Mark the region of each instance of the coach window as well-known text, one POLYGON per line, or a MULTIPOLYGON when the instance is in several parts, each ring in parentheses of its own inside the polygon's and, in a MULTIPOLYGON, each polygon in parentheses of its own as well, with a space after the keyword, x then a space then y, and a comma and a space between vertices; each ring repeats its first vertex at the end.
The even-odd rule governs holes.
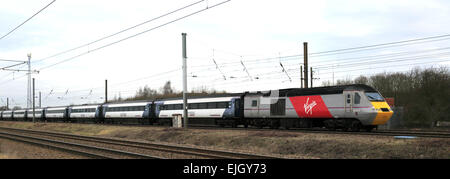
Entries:
POLYGON ((222 108, 220 109, 224 108, 228 108, 228 103, 226 102, 218 102, 217 104, 217 108, 222 108))
POLYGON ((182 110, 183 108, 183 104, 175 104, 175 110, 182 110))
POLYGON ((172 104, 168 105, 167 106, 167 110, 173 110, 174 109, 174 105, 172 104))
POLYGON ((253 100, 252 103, 252 107, 256 107, 257 105, 257 100, 253 100))
POLYGON ((199 103, 199 109, 207 109, 207 103, 199 103))
POLYGON ((359 94, 357 93, 355 93, 354 102, 354 104, 360 104, 360 100, 361 98, 359 94))
POLYGON ((208 107, 206 108, 210 109, 214 109, 217 108, 217 104, 215 102, 214 102, 207 103, 208 107))
POLYGON ((350 104, 351 103, 351 99, 349 98, 351 98, 349 93, 348 95, 347 93, 347 103, 350 104))
POLYGON ((189 104, 189 109, 198 109, 199 107, 198 103, 191 103, 193 104, 189 104))

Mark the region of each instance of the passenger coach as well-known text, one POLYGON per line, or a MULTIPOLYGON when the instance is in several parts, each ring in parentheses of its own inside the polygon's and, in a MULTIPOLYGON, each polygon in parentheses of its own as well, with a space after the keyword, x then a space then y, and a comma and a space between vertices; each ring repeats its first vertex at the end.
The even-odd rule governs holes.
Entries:
MULTIPOLYGON (((35 108, 35 112, 34 114, 35 120, 43 121, 45 120, 44 118, 44 114, 43 116, 44 109, 40 108, 35 108)), ((32 121, 33 119, 33 109, 28 109, 26 110, 27 116, 27 121, 32 121)))
POLYGON ((24 109, 20 109, 22 110, 14 110, 13 113, 13 119, 18 121, 21 120, 26 120, 26 115, 27 117, 26 110, 24 109))
MULTIPOLYGON (((240 96, 228 96, 224 97, 208 97, 190 98, 187 100, 188 106, 188 110, 189 124, 198 125, 222 125, 220 126, 228 125, 235 126, 239 124, 244 124, 240 117, 240 96)), ((173 115, 178 114, 183 115, 183 99, 175 99, 173 100, 167 100, 155 102, 156 106, 155 112, 158 117, 158 122, 164 124, 171 124, 172 119, 173 115)))
POLYGON ((91 105, 73 106, 69 107, 68 111, 69 115, 70 121, 75 122, 99 122, 101 113, 101 105, 97 104, 98 105, 91 105))
POLYGON ((151 100, 146 102, 140 102, 118 103, 114 103, 104 104, 102 108, 103 115, 105 123, 130 123, 147 124, 152 123, 150 114, 150 110, 153 102, 151 100))
POLYGON ((2 115, 2 119, 5 120, 12 120, 13 118, 13 111, 11 110, 5 110, 7 111, 3 111, 2 115))
POLYGON ((44 113, 45 115, 45 119, 49 121, 62 121, 67 122, 69 118, 68 117, 68 107, 49 107, 47 108, 46 108, 44 113))

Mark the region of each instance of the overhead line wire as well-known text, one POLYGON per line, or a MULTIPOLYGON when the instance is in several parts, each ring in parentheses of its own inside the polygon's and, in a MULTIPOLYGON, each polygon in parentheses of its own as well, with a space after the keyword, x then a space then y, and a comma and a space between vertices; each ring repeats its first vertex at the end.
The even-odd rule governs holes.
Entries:
POLYGON ((101 38, 77 47, 61 52, 55 54, 48 57, 44 58, 40 60, 34 61, 34 63, 37 63, 45 60, 51 58, 70 52, 90 45, 95 43, 106 39, 122 33, 132 29, 148 23, 159 19, 177 12, 193 6, 202 2, 206 0, 201 0, 183 7, 167 13, 151 19, 133 26, 119 31, 115 33, 105 36, 101 38))
POLYGON ((20 27, 24 24, 30 20, 38 14, 49 6, 57 0, 53 0, 53 1, 40 10, 25 21, 16 27, 6 34, 4 36, 0 37, 0 40, 4 38, 20 27))
POLYGON ((133 35, 105 45, 99 47, 69 58, 51 65, 46 66, 38 70, 40 71, 68 61, 72 60, 79 57, 87 54, 91 52, 99 50, 110 46, 121 42, 129 39, 143 34, 156 29, 163 27, 167 25, 178 21, 186 18, 204 11, 215 7, 223 4, 230 1, 231 0, 228 0, 224 1, 200 10, 181 17, 175 19, 166 23, 162 24, 152 28, 133 35))

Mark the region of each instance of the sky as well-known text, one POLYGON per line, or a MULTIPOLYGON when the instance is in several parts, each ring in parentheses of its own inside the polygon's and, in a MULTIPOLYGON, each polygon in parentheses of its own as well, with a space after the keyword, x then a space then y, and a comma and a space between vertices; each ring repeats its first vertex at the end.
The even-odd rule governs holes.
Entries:
MULTIPOLYGON (((320 86, 322 82, 343 79, 352 79, 361 75, 369 75, 384 72, 404 72, 416 67, 437 67, 450 65, 449 52, 450 38, 448 30, 450 26, 450 2, 443 0, 365 0, 320 0, 310 1, 288 0, 204 0, 129 0, 125 1, 87 0, 67 1, 58 0, 0 41, 0 59, 27 61, 27 54, 31 52, 31 68, 40 72, 31 75, 36 79, 36 93, 41 92, 43 106, 52 106, 103 102, 104 84, 108 79, 108 98, 133 96, 140 87, 148 86, 157 90, 170 80, 175 90, 182 91, 182 58, 181 33, 187 33, 188 89, 212 89, 230 92, 237 92, 300 87, 300 66, 303 62, 303 42, 308 42, 309 64, 314 70, 314 86, 320 86), (355 50, 333 52, 329 51, 418 39, 437 36, 443 37, 355 50), (189 5, 196 4, 97 42, 95 41, 189 5)), ((51 2, 53 0, 0 0, 0 37, 6 34, 51 2)), ((6 105, 6 98, 10 98, 10 106, 27 107, 27 72, 0 71, 0 106, 6 105)), ((11 62, 0 61, 0 68, 15 64, 11 62)), ((27 69, 25 64, 11 69, 27 69)))

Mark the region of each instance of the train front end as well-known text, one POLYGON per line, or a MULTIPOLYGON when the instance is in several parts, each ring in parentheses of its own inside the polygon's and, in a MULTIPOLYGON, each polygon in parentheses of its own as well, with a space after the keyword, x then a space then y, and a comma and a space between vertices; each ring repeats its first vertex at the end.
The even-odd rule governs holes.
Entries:
POLYGON ((386 124, 391 118, 393 114, 393 111, 383 97, 377 92, 365 92, 365 94, 372 106, 371 111, 372 109, 372 113, 375 113, 372 123, 374 126, 386 124))

